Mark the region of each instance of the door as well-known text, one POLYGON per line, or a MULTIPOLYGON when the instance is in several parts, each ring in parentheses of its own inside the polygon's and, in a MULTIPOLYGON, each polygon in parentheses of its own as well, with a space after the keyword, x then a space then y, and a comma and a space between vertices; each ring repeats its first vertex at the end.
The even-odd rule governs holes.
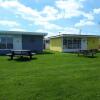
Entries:
POLYGON ((82 50, 86 50, 87 48, 87 38, 82 38, 81 43, 81 48, 82 50))
POLYGON ((16 50, 22 50, 22 35, 14 35, 13 40, 13 49, 16 50))

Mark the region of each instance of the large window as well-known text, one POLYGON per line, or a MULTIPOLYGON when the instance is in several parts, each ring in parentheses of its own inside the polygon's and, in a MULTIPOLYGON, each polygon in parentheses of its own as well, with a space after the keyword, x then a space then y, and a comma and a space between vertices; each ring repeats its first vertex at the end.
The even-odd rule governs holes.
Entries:
POLYGON ((64 38, 63 42, 64 46, 64 49, 81 49, 81 39, 79 38, 64 38))
POLYGON ((11 37, 0 37, 0 49, 13 49, 13 38, 11 37))

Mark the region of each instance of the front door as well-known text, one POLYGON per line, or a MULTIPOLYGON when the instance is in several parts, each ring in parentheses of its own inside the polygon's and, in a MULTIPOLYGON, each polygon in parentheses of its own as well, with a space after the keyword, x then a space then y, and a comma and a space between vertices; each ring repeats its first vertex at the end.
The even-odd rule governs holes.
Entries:
POLYGON ((22 50, 22 35, 14 35, 13 42, 13 49, 16 50, 22 50))
POLYGON ((87 48, 87 38, 82 38, 81 41, 81 48, 82 50, 86 50, 87 48))

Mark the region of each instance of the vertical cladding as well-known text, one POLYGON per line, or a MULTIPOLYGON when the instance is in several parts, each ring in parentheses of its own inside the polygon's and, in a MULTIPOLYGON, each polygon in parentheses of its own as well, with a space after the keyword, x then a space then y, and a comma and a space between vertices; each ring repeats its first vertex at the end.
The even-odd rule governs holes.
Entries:
POLYGON ((42 52, 43 50, 43 36, 35 36, 31 35, 33 36, 29 35, 22 35, 22 49, 26 49, 38 52, 42 52))
POLYGON ((61 52, 62 50, 62 44, 63 46, 62 42, 62 38, 60 37, 56 37, 58 38, 51 38, 50 41, 50 50, 59 51, 61 52))
POLYGON ((91 37, 87 39, 87 48, 90 49, 98 49, 99 47, 99 38, 93 37, 91 37))

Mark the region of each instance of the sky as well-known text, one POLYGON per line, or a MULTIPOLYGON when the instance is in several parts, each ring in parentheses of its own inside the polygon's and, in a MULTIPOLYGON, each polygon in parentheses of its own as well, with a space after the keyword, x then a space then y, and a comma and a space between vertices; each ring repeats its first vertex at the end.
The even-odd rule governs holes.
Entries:
POLYGON ((20 31, 39 32, 43 32, 48 33, 48 36, 52 36, 60 34, 87 34, 96 35, 100 35, 100 0, 0 0, 0 30, 15 31, 20 31))

